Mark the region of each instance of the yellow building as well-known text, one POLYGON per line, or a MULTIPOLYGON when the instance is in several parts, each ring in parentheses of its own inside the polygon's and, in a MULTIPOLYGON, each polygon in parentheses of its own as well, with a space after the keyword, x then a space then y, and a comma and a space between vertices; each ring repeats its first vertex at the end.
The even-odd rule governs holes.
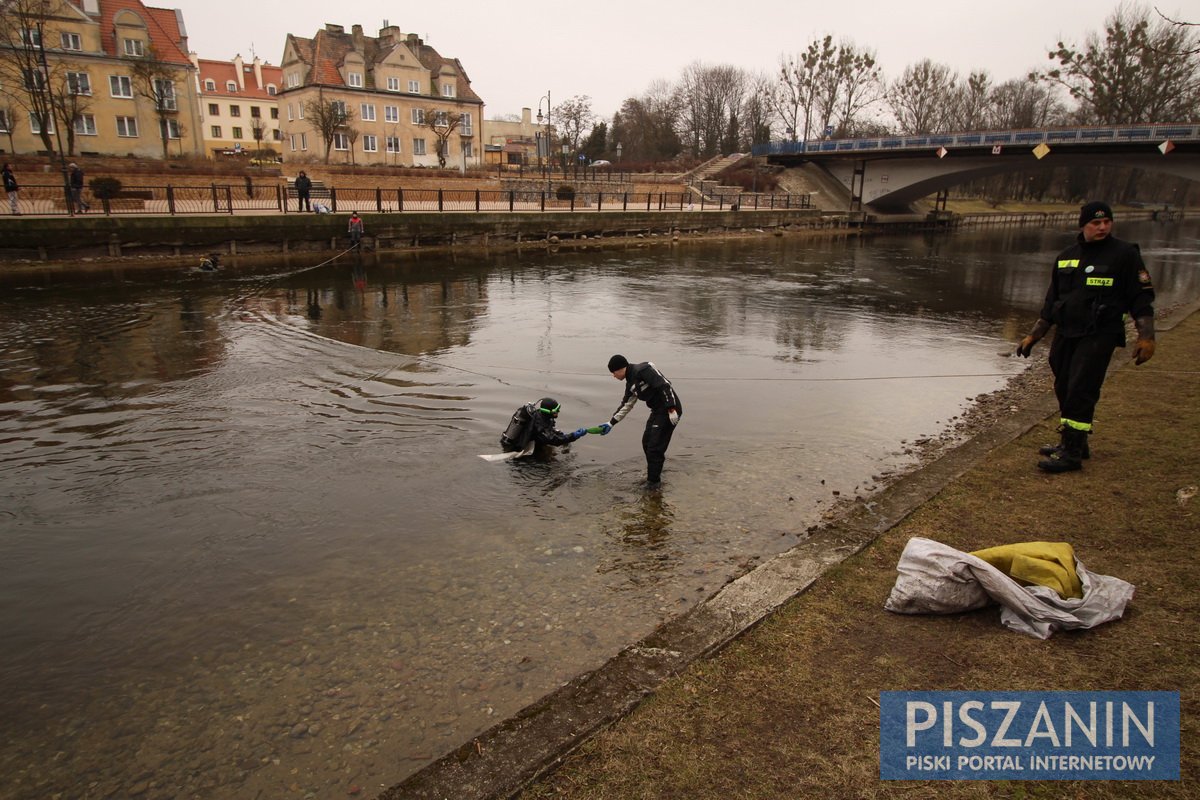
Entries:
POLYGON ((192 64, 187 55, 187 36, 181 12, 144 6, 139 0, 51 0, 45 4, 18 0, 6 4, 0 22, 0 142, 19 153, 46 152, 48 139, 51 149, 73 155, 102 154, 162 157, 165 151, 171 155, 196 155, 203 149, 192 64), (51 119, 45 109, 56 108, 51 119))
POLYGON ((472 90, 469 78, 458 59, 446 59, 414 34, 403 35, 398 27, 385 24, 377 37, 364 36, 361 25, 354 25, 349 35, 341 25, 327 25, 310 40, 288 34, 281 66, 284 86, 279 99, 285 160, 413 166, 438 166, 440 137, 423 122, 431 111, 436 119, 453 120, 457 127, 446 125, 446 167, 464 168, 482 163, 477 141, 484 103, 472 90), (344 111, 349 122, 332 136, 328 154, 320 124, 310 118, 314 105, 327 107, 332 103, 344 111))
POLYGON ((282 134, 280 130, 278 94, 282 84, 282 72, 279 67, 265 64, 256 56, 251 64, 246 64, 239 54, 231 62, 202 59, 192 53, 192 62, 196 69, 198 97, 205 152, 211 157, 223 158, 246 156, 268 150, 281 155, 282 134))

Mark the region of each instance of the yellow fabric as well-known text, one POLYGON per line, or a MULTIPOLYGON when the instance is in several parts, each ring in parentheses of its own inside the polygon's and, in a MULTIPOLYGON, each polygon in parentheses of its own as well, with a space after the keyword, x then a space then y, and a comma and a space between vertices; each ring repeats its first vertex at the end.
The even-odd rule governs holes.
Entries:
POLYGON ((1019 582, 1034 584, 1051 588, 1064 598, 1083 598, 1082 586, 1076 571, 1073 550, 1070 544, 1063 542, 1026 542, 999 546, 977 551, 971 553, 1019 582))

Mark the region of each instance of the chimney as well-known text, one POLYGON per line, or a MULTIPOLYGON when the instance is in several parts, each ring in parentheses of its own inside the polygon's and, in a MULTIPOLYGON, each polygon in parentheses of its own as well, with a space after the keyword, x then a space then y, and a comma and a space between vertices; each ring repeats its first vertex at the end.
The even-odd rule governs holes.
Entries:
POLYGON ((256 55, 253 62, 253 67, 256 83, 256 88, 259 90, 263 90, 266 88, 263 83, 262 64, 261 59, 256 55))
POLYGON ((354 24, 352 27, 352 36, 356 49, 361 51, 363 47, 364 36, 363 35, 363 29, 361 24, 354 24))
POLYGON ((344 33, 344 27, 338 24, 326 23, 325 28, 325 32, 333 34, 340 34, 344 33))
POLYGON ((245 88, 244 71, 244 64, 240 53, 234 56, 232 61, 238 85, 240 91, 244 92, 245 88))
POLYGON ((521 112, 522 128, 532 125, 532 113, 530 107, 523 107, 521 112))

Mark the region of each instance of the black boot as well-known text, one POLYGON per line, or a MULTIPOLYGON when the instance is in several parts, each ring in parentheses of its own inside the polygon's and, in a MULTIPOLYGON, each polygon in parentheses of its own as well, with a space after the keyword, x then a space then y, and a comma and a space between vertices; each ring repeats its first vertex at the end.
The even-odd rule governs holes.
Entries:
POLYGON ((1044 459, 1038 462, 1037 467, 1044 471, 1054 473, 1080 470, 1082 466, 1083 453, 1087 445, 1087 432, 1065 427, 1062 433, 1062 445, 1044 459))
MULTIPOLYGON (((1056 444, 1048 444, 1039 448, 1039 454, 1043 456, 1050 456, 1064 449, 1065 443, 1064 431, 1067 430, 1067 426, 1060 426, 1058 430, 1060 434, 1060 442, 1056 444)), ((1091 432, 1086 432, 1083 439, 1081 458, 1085 460, 1090 458, 1090 449, 1088 444, 1087 435, 1091 432)))

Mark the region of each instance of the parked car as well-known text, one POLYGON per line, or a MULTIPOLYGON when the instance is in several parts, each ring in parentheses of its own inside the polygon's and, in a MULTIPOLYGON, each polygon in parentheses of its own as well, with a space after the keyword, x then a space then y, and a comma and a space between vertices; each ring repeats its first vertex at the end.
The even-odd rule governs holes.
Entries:
POLYGON ((591 162, 591 167, 595 168, 610 167, 612 166, 611 162, 607 160, 599 159, 591 162))

